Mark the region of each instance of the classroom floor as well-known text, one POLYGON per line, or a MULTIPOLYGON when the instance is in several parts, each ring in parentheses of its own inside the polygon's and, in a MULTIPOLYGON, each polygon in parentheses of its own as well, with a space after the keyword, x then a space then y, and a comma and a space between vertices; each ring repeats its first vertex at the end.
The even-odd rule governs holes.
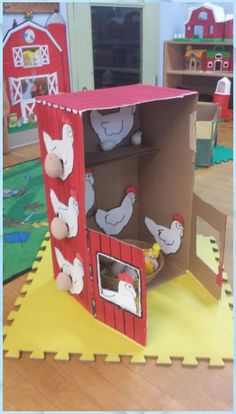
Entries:
MULTIPOLYGON (((197 368, 183 367, 180 360, 174 360, 172 366, 155 366, 155 358, 150 358, 145 365, 131 364, 128 358, 122 358, 122 363, 104 363, 104 357, 97 357, 95 363, 82 363, 75 355, 67 362, 59 362, 54 360, 52 355, 48 355, 44 361, 29 360, 29 354, 23 353, 19 360, 3 359, 4 380, 3 385, 3 408, 7 411, 87 411, 91 410, 98 411, 208 411, 228 411, 233 409, 233 366, 232 362, 226 362, 224 368, 208 368, 208 361, 200 361, 197 368)), ((207 168, 196 169, 195 180, 195 192, 228 216, 225 251, 225 269, 232 285, 233 267, 233 162, 227 162, 207 168)), ((4 323, 12 309, 22 287, 26 281, 26 274, 3 286, 4 301, 4 323)), ((4 167, 39 157, 39 144, 17 149, 4 156, 4 167)), ((233 123, 220 123, 218 135, 218 145, 233 147, 233 123)))

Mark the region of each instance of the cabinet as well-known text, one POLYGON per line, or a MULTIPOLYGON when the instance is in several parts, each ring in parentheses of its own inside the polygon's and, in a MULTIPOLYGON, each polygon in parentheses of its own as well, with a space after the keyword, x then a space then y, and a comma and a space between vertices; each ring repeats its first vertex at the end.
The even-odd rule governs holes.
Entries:
POLYGON ((166 41, 164 49, 164 86, 178 88, 188 89, 198 91, 202 100, 207 100, 211 101, 211 99, 215 90, 218 80, 224 76, 228 77, 232 83, 233 77, 233 72, 219 70, 215 71, 191 70, 185 69, 184 64, 184 57, 187 45, 191 45, 195 49, 205 49, 209 51, 216 47, 220 47, 224 46, 225 51, 233 53, 233 42, 199 42, 177 41, 166 41))

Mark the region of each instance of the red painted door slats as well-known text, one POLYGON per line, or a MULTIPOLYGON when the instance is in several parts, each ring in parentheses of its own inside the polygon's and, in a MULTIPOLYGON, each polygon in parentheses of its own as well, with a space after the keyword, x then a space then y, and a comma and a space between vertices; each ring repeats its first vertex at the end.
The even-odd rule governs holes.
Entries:
MULTIPOLYGON (((114 328, 116 328, 115 316, 115 312, 114 305, 110 302, 108 300, 104 300, 105 316, 105 323, 114 328)), ((108 235, 100 234, 101 244, 101 253, 103 253, 110 257, 111 256, 110 239, 110 237, 106 236, 108 235)))

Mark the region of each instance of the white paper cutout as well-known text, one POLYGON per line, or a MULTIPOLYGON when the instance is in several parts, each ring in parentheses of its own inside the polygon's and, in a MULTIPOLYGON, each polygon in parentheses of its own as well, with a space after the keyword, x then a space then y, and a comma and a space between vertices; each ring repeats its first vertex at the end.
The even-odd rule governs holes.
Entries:
POLYGON ((134 289, 132 284, 133 282, 133 278, 127 273, 121 273, 118 275, 119 281, 118 288, 118 292, 107 289, 101 289, 101 294, 108 300, 136 314, 137 313, 137 309, 135 301, 136 295, 135 289, 134 289))
POLYGON ((100 228, 102 228, 106 234, 115 235, 119 234, 129 221, 132 215, 133 211, 133 205, 135 200, 136 187, 132 186, 126 189, 126 195, 123 200, 120 206, 115 208, 108 211, 100 209, 97 210, 95 217, 96 222, 100 228))
POLYGON ((85 172, 85 208, 86 214, 92 207, 94 203, 95 199, 94 188, 93 189, 94 179, 91 168, 90 170, 88 167, 85 172))
POLYGON ((62 161, 63 165, 63 171, 60 177, 62 180, 66 180, 66 179, 73 169, 74 156, 73 145, 74 140, 73 136, 73 132, 71 127, 68 123, 64 123, 62 130, 62 139, 60 140, 52 139, 49 134, 43 131, 43 137, 46 148, 48 153, 52 153, 58 156, 58 158, 62 161))
POLYGON ((71 288, 69 289, 70 293, 75 294, 79 294, 82 292, 84 284, 84 271, 82 262, 79 257, 75 257, 72 265, 68 260, 66 260, 63 255, 59 249, 55 247, 55 252, 57 260, 59 266, 61 271, 65 273, 71 278, 72 282, 71 288))
POLYGON ((179 249, 181 245, 181 239, 183 236, 184 225, 184 221, 183 217, 179 214, 175 214, 172 218, 171 227, 169 228, 157 224, 151 219, 145 216, 145 223, 148 229, 155 239, 160 246, 162 251, 166 254, 176 253, 179 249))
POLYGON ((134 120, 134 114, 136 107, 134 106, 130 106, 126 107, 121 107, 119 111, 112 113, 104 115, 95 110, 90 112, 90 119, 92 127, 98 136, 100 141, 101 146, 104 151, 113 149, 117 145, 125 138, 127 137, 133 126, 134 120))
POLYGON ((57 196, 55 192, 51 189, 50 190, 50 197, 53 208, 56 216, 57 216, 67 225, 68 229, 68 233, 67 237, 69 238, 74 237, 77 235, 78 231, 78 223, 79 207, 78 203, 76 199, 73 195, 70 196, 68 201, 68 205, 65 204, 60 201, 57 196))

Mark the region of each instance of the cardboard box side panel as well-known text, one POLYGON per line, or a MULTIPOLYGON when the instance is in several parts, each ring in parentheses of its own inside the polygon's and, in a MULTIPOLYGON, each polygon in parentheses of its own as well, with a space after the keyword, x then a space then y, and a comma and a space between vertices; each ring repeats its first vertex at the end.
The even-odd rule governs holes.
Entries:
POLYGON ((201 122, 208 121, 212 121, 217 118, 219 109, 219 105, 214 103, 206 103, 198 102, 197 107, 197 121, 203 121, 201 122))
POLYGON ((196 158, 195 162, 196 166, 210 166, 211 164, 213 149, 214 145, 214 141, 205 139, 201 140, 198 139, 197 142, 197 147, 196 158))
MULTIPOLYGON (((154 238, 149 232, 144 222, 144 217, 146 216, 152 219, 155 223, 169 228, 174 214, 178 213, 182 215, 184 219, 184 232, 180 249, 174 254, 170 254, 165 256, 166 261, 178 274, 188 268, 190 241, 191 220, 192 210, 192 197, 194 181, 194 163, 195 154, 191 149, 190 129, 191 115, 196 109, 196 97, 190 97, 182 99, 167 102, 148 104, 146 109, 143 105, 142 120, 142 126, 145 136, 147 135, 153 144, 160 149, 156 155, 151 155, 140 159, 140 185, 142 189, 142 198, 140 201, 140 225, 139 227, 140 239, 154 242, 154 238)), ((163 274, 168 267, 164 266, 163 274)))
POLYGON ((52 140, 62 140, 63 116, 67 118, 72 126, 74 142, 73 144, 74 158, 73 169, 71 173, 64 182, 61 178, 51 178, 44 172, 44 178, 49 224, 55 216, 55 214, 50 197, 50 189, 54 191, 59 201, 67 205, 72 191, 75 192, 79 207, 78 224, 78 232, 76 236, 71 238, 67 238, 63 240, 57 240, 51 235, 52 252, 54 272, 55 277, 61 271, 55 255, 55 247, 57 247, 63 255, 72 265, 77 253, 81 254, 84 271, 84 286, 80 295, 74 295, 77 300, 89 310, 91 310, 90 292, 89 285, 90 281, 89 272, 89 266, 87 246, 87 241, 85 217, 84 188, 84 180, 78 177, 84 177, 83 144, 83 133, 82 124, 80 116, 73 114, 69 114, 63 110, 51 108, 50 107, 37 104, 37 111, 41 152, 42 164, 44 165, 45 158, 47 153, 43 137, 44 131, 50 136, 52 140))
POLYGON ((87 219, 88 228, 103 232, 103 230, 97 226, 95 219, 96 209, 100 209, 108 211, 117 207, 120 207, 123 200, 126 195, 125 189, 131 186, 137 187, 136 200, 133 206, 133 212, 130 221, 116 237, 120 239, 131 239, 138 240, 139 200, 141 199, 142 195, 138 180, 139 175, 138 170, 139 165, 137 158, 125 158, 92 167, 92 171, 94 178, 95 203, 87 219))
POLYGON ((201 199, 201 198, 194 193, 193 200, 192 218, 191 231, 191 239, 190 244, 191 246, 189 260, 189 269, 210 292, 219 300, 221 293, 221 287, 216 274, 206 265, 202 261, 197 255, 196 249, 197 217, 199 216, 219 232, 220 240, 220 244, 219 248, 220 252, 219 267, 219 271, 222 271, 223 267, 224 257, 225 242, 226 226, 226 215, 220 212, 215 208, 201 199))
POLYGON ((205 139, 206 140, 210 140, 212 137, 212 122, 208 121, 197 121, 196 124, 196 135, 197 139, 201 139, 201 140, 205 139))

